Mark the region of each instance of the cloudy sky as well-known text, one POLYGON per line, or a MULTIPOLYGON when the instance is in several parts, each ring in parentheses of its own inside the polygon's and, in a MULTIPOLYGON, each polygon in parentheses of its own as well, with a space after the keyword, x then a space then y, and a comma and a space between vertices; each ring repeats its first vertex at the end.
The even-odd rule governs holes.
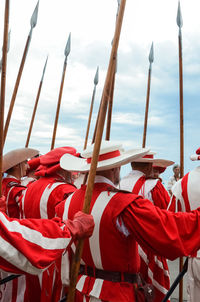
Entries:
MULTIPOLYGON (((71 31, 71 50, 68 59, 55 147, 66 145, 72 145, 79 150, 83 148, 89 110, 94 85, 93 81, 97 66, 99 66, 99 82, 97 86, 90 136, 91 140, 108 64, 114 30, 117 7, 117 0, 40 0, 37 26, 33 30, 32 38, 19 87, 4 149, 4 153, 16 148, 24 147, 35 101, 46 57, 49 57, 29 146, 38 149, 44 154, 50 150, 54 122, 64 60, 64 51, 68 36, 71 31)), ((111 138, 116 142, 123 143, 125 148, 141 147, 142 143, 148 72, 149 64, 148 57, 152 41, 154 42, 154 61, 152 67, 152 72, 149 115, 147 135, 147 144, 152 150, 157 152, 157 157, 164 158, 179 162, 179 77, 178 54, 178 29, 176 20, 178 1, 174 0, 127 0, 118 53, 118 67, 116 77, 111 138)), ((197 165, 188 159, 200 145, 198 124, 200 113, 199 105, 200 91, 200 4, 198 0, 180 0, 183 22, 182 34, 183 38, 184 114, 185 166, 185 173, 197 165)), ((26 41, 30 30, 30 19, 37 2, 36 0, 10 0, 10 27, 11 32, 10 47, 7 59, 7 72, 5 120, 12 95, 26 41)), ((2 46, 3 36, 4 1, 0 1, 1 24, 0 39, 2 46)), ((170 168, 163 175, 164 181, 170 176, 172 169, 170 168)), ((123 175, 128 172, 130 166, 125 166, 122 171, 123 175)))

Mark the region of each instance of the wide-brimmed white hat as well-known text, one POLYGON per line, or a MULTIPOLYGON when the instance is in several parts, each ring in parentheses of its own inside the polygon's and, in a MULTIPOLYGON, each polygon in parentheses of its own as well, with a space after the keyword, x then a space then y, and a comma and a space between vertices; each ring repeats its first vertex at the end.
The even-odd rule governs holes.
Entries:
MULTIPOLYGON (((149 152, 149 149, 145 148, 138 148, 127 151, 124 151, 121 144, 115 144, 110 141, 102 141, 99 156, 97 167, 97 171, 110 169, 124 165, 130 162, 139 157, 143 156, 149 152)), ((79 158, 69 154, 65 154, 61 157, 60 162, 60 166, 64 169, 70 171, 88 172, 90 169, 92 156, 93 152, 94 144, 92 144, 85 150, 80 154, 84 158, 79 158)))
POLYGON ((132 162, 150 163, 151 163, 155 166, 166 168, 167 167, 174 164, 174 162, 169 160, 157 158, 154 158, 155 152, 148 152, 145 156, 138 158, 134 159, 132 162))

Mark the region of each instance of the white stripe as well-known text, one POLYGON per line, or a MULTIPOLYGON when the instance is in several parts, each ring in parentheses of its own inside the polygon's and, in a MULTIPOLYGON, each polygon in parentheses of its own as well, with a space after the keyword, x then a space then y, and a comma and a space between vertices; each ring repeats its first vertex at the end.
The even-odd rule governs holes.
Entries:
POLYGON ((81 292, 82 292, 84 286, 85 280, 87 276, 85 275, 81 276, 81 277, 77 283, 76 285, 76 289, 81 292))
POLYGON ((41 247, 48 250, 61 249, 65 249, 70 241, 71 238, 52 238, 44 237, 41 233, 26 226, 20 224, 20 221, 8 221, 4 215, 0 211, 0 220, 8 230, 10 232, 16 233, 17 232, 21 234, 21 235, 24 239, 41 247))
POLYGON ((47 208, 48 200, 50 195, 55 188, 60 185, 61 185, 66 183, 61 183, 55 182, 57 183, 49 184, 48 185, 43 192, 41 197, 40 204, 40 217, 46 219, 48 219, 47 208))
POLYGON ((64 220, 68 219, 69 209, 70 204, 73 194, 71 194, 66 200, 65 202, 63 215, 62 218, 64 220))
POLYGON ((17 278, 18 283, 17 286, 17 297, 16 302, 19 302, 24 301, 24 297, 26 286, 26 280, 24 275, 23 275, 17 278))
POLYGON ((152 283, 154 286, 155 287, 162 293, 165 295, 167 294, 168 290, 159 284, 153 277, 153 273, 148 267, 148 275, 152 282, 152 283))
POLYGON ((27 189, 23 191, 21 202, 22 213, 21 214, 22 217, 20 218, 25 218, 24 211, 24 203, 25 197, 27 190, 27 189))
POLYGON ((6 209, 8 215, 8 206, 9 196, 14 187, 15 186, 11 187, 11 188, 8 192, 6 200, 6 208, 7 210, 6 209))
POLYGON ((95 280, 92 291, 91 291, 89 295, 92 296, 97 297, 95 298, 99 298, 102 288, 102 287, 104 280, 102 279, 95 279, 95 280))
POLYGON ((89 239, 90 248, 93 260, 95 267, 99 269, 103 269, 101 258, 100 245, 99 232, 101 231, 99 230, 100 226, 101 218, 105 209, 107 205, 111 199, 116 193, 110 193, 109 197, 107 191, 105 192, 101 192, 97 199, 96 200, 91 213, 92 214, 94 219, 95 225, 94 229, 93 234, 89 239))
POLYGON ((162 271, 163 271, 165 276, 170 277, 169 275, 169 271, 165 269, 164 268, 163 263, 159 260, 158 260, 157 256, 154 256, 154 258, 155 262, 160 269, 162 269, 162 271))

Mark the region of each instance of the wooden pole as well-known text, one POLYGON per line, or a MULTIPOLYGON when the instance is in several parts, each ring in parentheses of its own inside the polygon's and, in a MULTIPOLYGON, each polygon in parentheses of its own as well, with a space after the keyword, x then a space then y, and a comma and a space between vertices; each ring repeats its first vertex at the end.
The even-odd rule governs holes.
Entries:
POLYGON ((18 73, 14 89, 11 100, 10 105, 7 116, 6 122, 4 128, 4 139, 3 144, 5 144, 5 142, 11 117, 15 101, 19 85, 25 62, 27 55, 31 39, 32 35, 33 28, 35 27, 37 22, 38 8, 39 2, 38 2, 32 15, 31 20, 31 27, 26 43, 23 55, 18 73))
POLYGON ((3 155, 3 135, 4 115, 5 96, 6 80, 6 76, 7 56, 7 50, 8 38, 9 18, 9 10, 10 4, 9 0, 6 0, 5 3, 4 25, 4 30, 3 47, 2 64, 1 81, 1 85, 0 104, 0 196, 2 196, 2 173, 3 155))
POLYGON ((36 112, 39 99, 40 95, 43 82, 44 75, 46 68, 48 57, 47 57, 43 71, 43 73, 39 86, 37 94, 35 103, 33 111, 31 120, 28 133, 26 142, 25 147, 28 147, 30 139, 31 134, 34 121, 36 112))
POLYGON ((55 143, 56 134, 57 130, 57 127, 59 115, 61 102, 63 89, 65 77, 66 70, 67 64, 67 58, 70 52, 71 46, 71 34, 69 34, 68 40, 65 49, 65 58, 63 68, 61 83, 60 88, 58 100, 56 113, 54 125, 52 140, 51 145, 51 150, 54 149, 55 143))
POLYGON ((149 106, 150 90, 151 79, 152 63, 154 58, 153 55, 153 42, 152 44, 149 56, 149 60, 150 64, 149 63, 148 80, 147 90, 146 103, 145 112, 144 125, 143 136, 143 140, 142 147, 145 148, 146 144, 146 136, 147 132, 148 116, 149 106))
POLYGON ((112 83, 111 88, 109 95, 110 94, 109 98, 108 107, 107 124, 106 127, 106 134, 105 138, 106 140, 110 140, 111 125, 112 115, 113 102, 114 92, 115 83, 116 67, 113 73, 112 79, 112 83))
MULTIPOLYGON (((183 24, 180 6, 180 1, 178 4, 177 20, 177 24, 179 28, 178 42, 179 52, 179 89, 180 109, 180 177, 182 178, 184 175, 184 137, 183 108, 183 75, 182 56, 182 37, 181 28, 183 24)), ((179 286, 179 302, 183 302, 183 280, 181 280, 179 286)), ((179 260, 179 271, 180 273, 183 269, 183 259, 182 256, 179 260)))
MULTIPOLYGON (((108 69, 103 91, 102 98, 102 103, 97 130, 94 147, 92 158, 91 165, 88 178, 88 182, 85 195, 83 210, 84 213, 89 213, 90 205, 91 200, 92 196, 97 165, 101 143, 103 132, 105 120, 110 89, 112 82, 112 75, 114 71, 117 54, 117 51, 121 29, 123 18, 126 0, 121 0, 121 3, 117 20, 113 42, 109 63, 108 69)), ((84 240, 80 240, 77 245, 71 269, 70 287, 68 293, 67 302, 73 302, 74 300, 76 284, 80 265, 80 261, 83 249, 84 240)))
POLYGON ((87 147, 87 145, 89 133, 91 121, 92 114, 94 102, 96 90, 96 86, 98 83, 98 66, 97 69, 94 80, 94 87, 93 91, 92 98, 91 102, 89 115, 87 128, 86 133, 84 145, 84 151, 87 147))

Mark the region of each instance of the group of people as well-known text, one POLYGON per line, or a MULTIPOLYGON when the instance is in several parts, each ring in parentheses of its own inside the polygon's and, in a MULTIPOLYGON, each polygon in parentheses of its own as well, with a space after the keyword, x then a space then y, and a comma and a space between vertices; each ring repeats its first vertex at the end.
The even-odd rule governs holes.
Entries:
MULTIPOLYGON (((172 199, 162 184, 160 174, 156 176, 155 171, 161 173, 169 166, 174 165, 173 161, 155 158, 155 153, 146 148, 141 148, 124 151, 123 146, 109 141, 102 141, 97 166, 89 214, 82 213, 87 184, 86 176, 90 169, 94 144, 79 154, 72 146, 56 148, 41 156, 38 150, 26 148, 11 151, 3 156, 3 169, 2 196, 0 200, 0 241, 0 268, 1 272, 0 301, 47 301, 57 302, 67 295, 69 284, 71 264, 78 240, 84 238, 84 244, 74 300, 80 302, 85 301, 134 302, 150 301, 161 302, 170 287, 170 278, 167 259, 173 260, 182 256, 191 256, 189 265, 191 274, 189 288, 189 301, 195 301, 200 287, 195 278, 198 273, 198 251, 200 247, 200 210, 198 206, 198 186, 192 189, 199 179, 199 168, 187 174, 171 188, 172 199), (120 179, 120 166, 131 163, 131 173, 120 179), (15 278, 7 282, 9 276, 15 274, 15 278)), ((197 156, 192 158, 200 159, 197 149, 197 156)))

